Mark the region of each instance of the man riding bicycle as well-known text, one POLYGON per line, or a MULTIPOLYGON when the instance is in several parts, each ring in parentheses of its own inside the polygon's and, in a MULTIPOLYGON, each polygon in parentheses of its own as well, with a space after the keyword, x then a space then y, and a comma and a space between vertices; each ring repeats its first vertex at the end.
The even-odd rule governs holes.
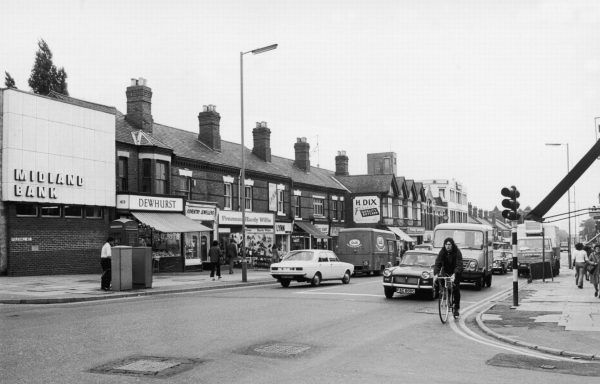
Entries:
POLYGON ((453 277, 454 285, 455 283, 453 292, 454 296, 454 306, 453 313, 454 317, 459 317, 460 299, 460 284, 463 267, 462 254, 452 238, 449 237, 444 240, 444 245, 438 254, 435 262, 434 271, 434 279, 436 279, 440 272, 447 274, 452 273, 451 277, 453 277))

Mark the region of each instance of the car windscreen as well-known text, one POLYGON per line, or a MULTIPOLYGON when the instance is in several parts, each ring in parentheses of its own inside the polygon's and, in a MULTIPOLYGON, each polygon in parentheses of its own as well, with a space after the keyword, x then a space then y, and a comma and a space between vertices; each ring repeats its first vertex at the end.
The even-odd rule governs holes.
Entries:
POLYGON ((434 238, 434 248, 442 248, 444 245, 444 240, 449 237, 453 239, 457 246, 462 249, 483 249, 483 232, 479 231, 459 229, 439 229, 435 231, 434 238))
POLYGON ((313 260, 314 256, 314 252, 310 251, 293 251, 286 256, 284 260, 287 261, 309 261, 313 260))
POLYGON ((429 268, 431 266, 435 264, 436 255, 424 254, 412 254, 406 253, 402 259, 400 266, 420 266, 429 268))

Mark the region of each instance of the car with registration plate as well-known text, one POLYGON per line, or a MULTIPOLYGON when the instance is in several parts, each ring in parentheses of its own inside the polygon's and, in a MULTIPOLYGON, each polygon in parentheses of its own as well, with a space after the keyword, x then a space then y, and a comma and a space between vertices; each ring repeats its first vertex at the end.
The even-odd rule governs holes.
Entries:
POLYGON ((291 281, 303 282, 307 282, 314 286, 318 286, 322 281, 329 280, 339 280, 344 284, 348 284, 354 271, 354 265, 352 264, 340 261, 335 253, 329 250, 313 249, 307 249, 303 250, 296 250, 289 252, 281 262, 270 265, 270 274, 284 287, 289 287, 291 281))
POLYGON ((383 287, 386 298, 391 299, 395 293, 402 294, 420 294, 430 299, 435 299, 437 296, 437 291, 433 283, 433 270, 435 263, 437 253, 431 251, 421 250, 412 250, 405 252, 399 265, 386 268, 383 273, 383 287))

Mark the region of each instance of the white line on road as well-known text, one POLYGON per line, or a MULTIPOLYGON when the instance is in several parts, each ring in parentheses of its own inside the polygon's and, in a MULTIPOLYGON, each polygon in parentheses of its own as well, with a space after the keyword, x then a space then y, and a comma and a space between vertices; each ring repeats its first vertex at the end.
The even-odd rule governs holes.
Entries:
POLYGON ((383 295, 366 294, 352 293, 331 292, 321 292, 307 291, 303 291, 301 292, 294 292, 297 294, 318 295, 332 295, 353 296, 360 296, 377 297, 381 298, 383 295))

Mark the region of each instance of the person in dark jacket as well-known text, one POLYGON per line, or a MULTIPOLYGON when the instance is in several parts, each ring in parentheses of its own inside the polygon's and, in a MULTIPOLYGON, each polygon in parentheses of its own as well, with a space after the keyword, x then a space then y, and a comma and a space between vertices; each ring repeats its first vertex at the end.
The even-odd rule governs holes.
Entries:
POLYGON ((460 300, 461 296, 460 291, 460 284, 463 267, 462 254, 452 238, 449 237, 444 240, 443 246, 436 259, 434 269, 434 276, 437 276, 441 273, 445 275, 454 277, 454 316, 459 317, 460 300))
POLYGON ((231 238, 229 243, 227 247, 226 256, 226 260, 229 267, 229 274, 233 274, 234 273, 233 268, 234 262, 237 257, 238 250, 237 245, 234 239, 235 238, 231 238))
POLYGON ((222 252, 218 241, 214 240, 210 249, 209 248, 208 256, 211 263, 211 271, 210 276, 214 282, 215 278, 214 277, 215 275, 215 269, 216 267, 216 272, 218 279, 221 279, 220 263, 220 259, 222 252))

